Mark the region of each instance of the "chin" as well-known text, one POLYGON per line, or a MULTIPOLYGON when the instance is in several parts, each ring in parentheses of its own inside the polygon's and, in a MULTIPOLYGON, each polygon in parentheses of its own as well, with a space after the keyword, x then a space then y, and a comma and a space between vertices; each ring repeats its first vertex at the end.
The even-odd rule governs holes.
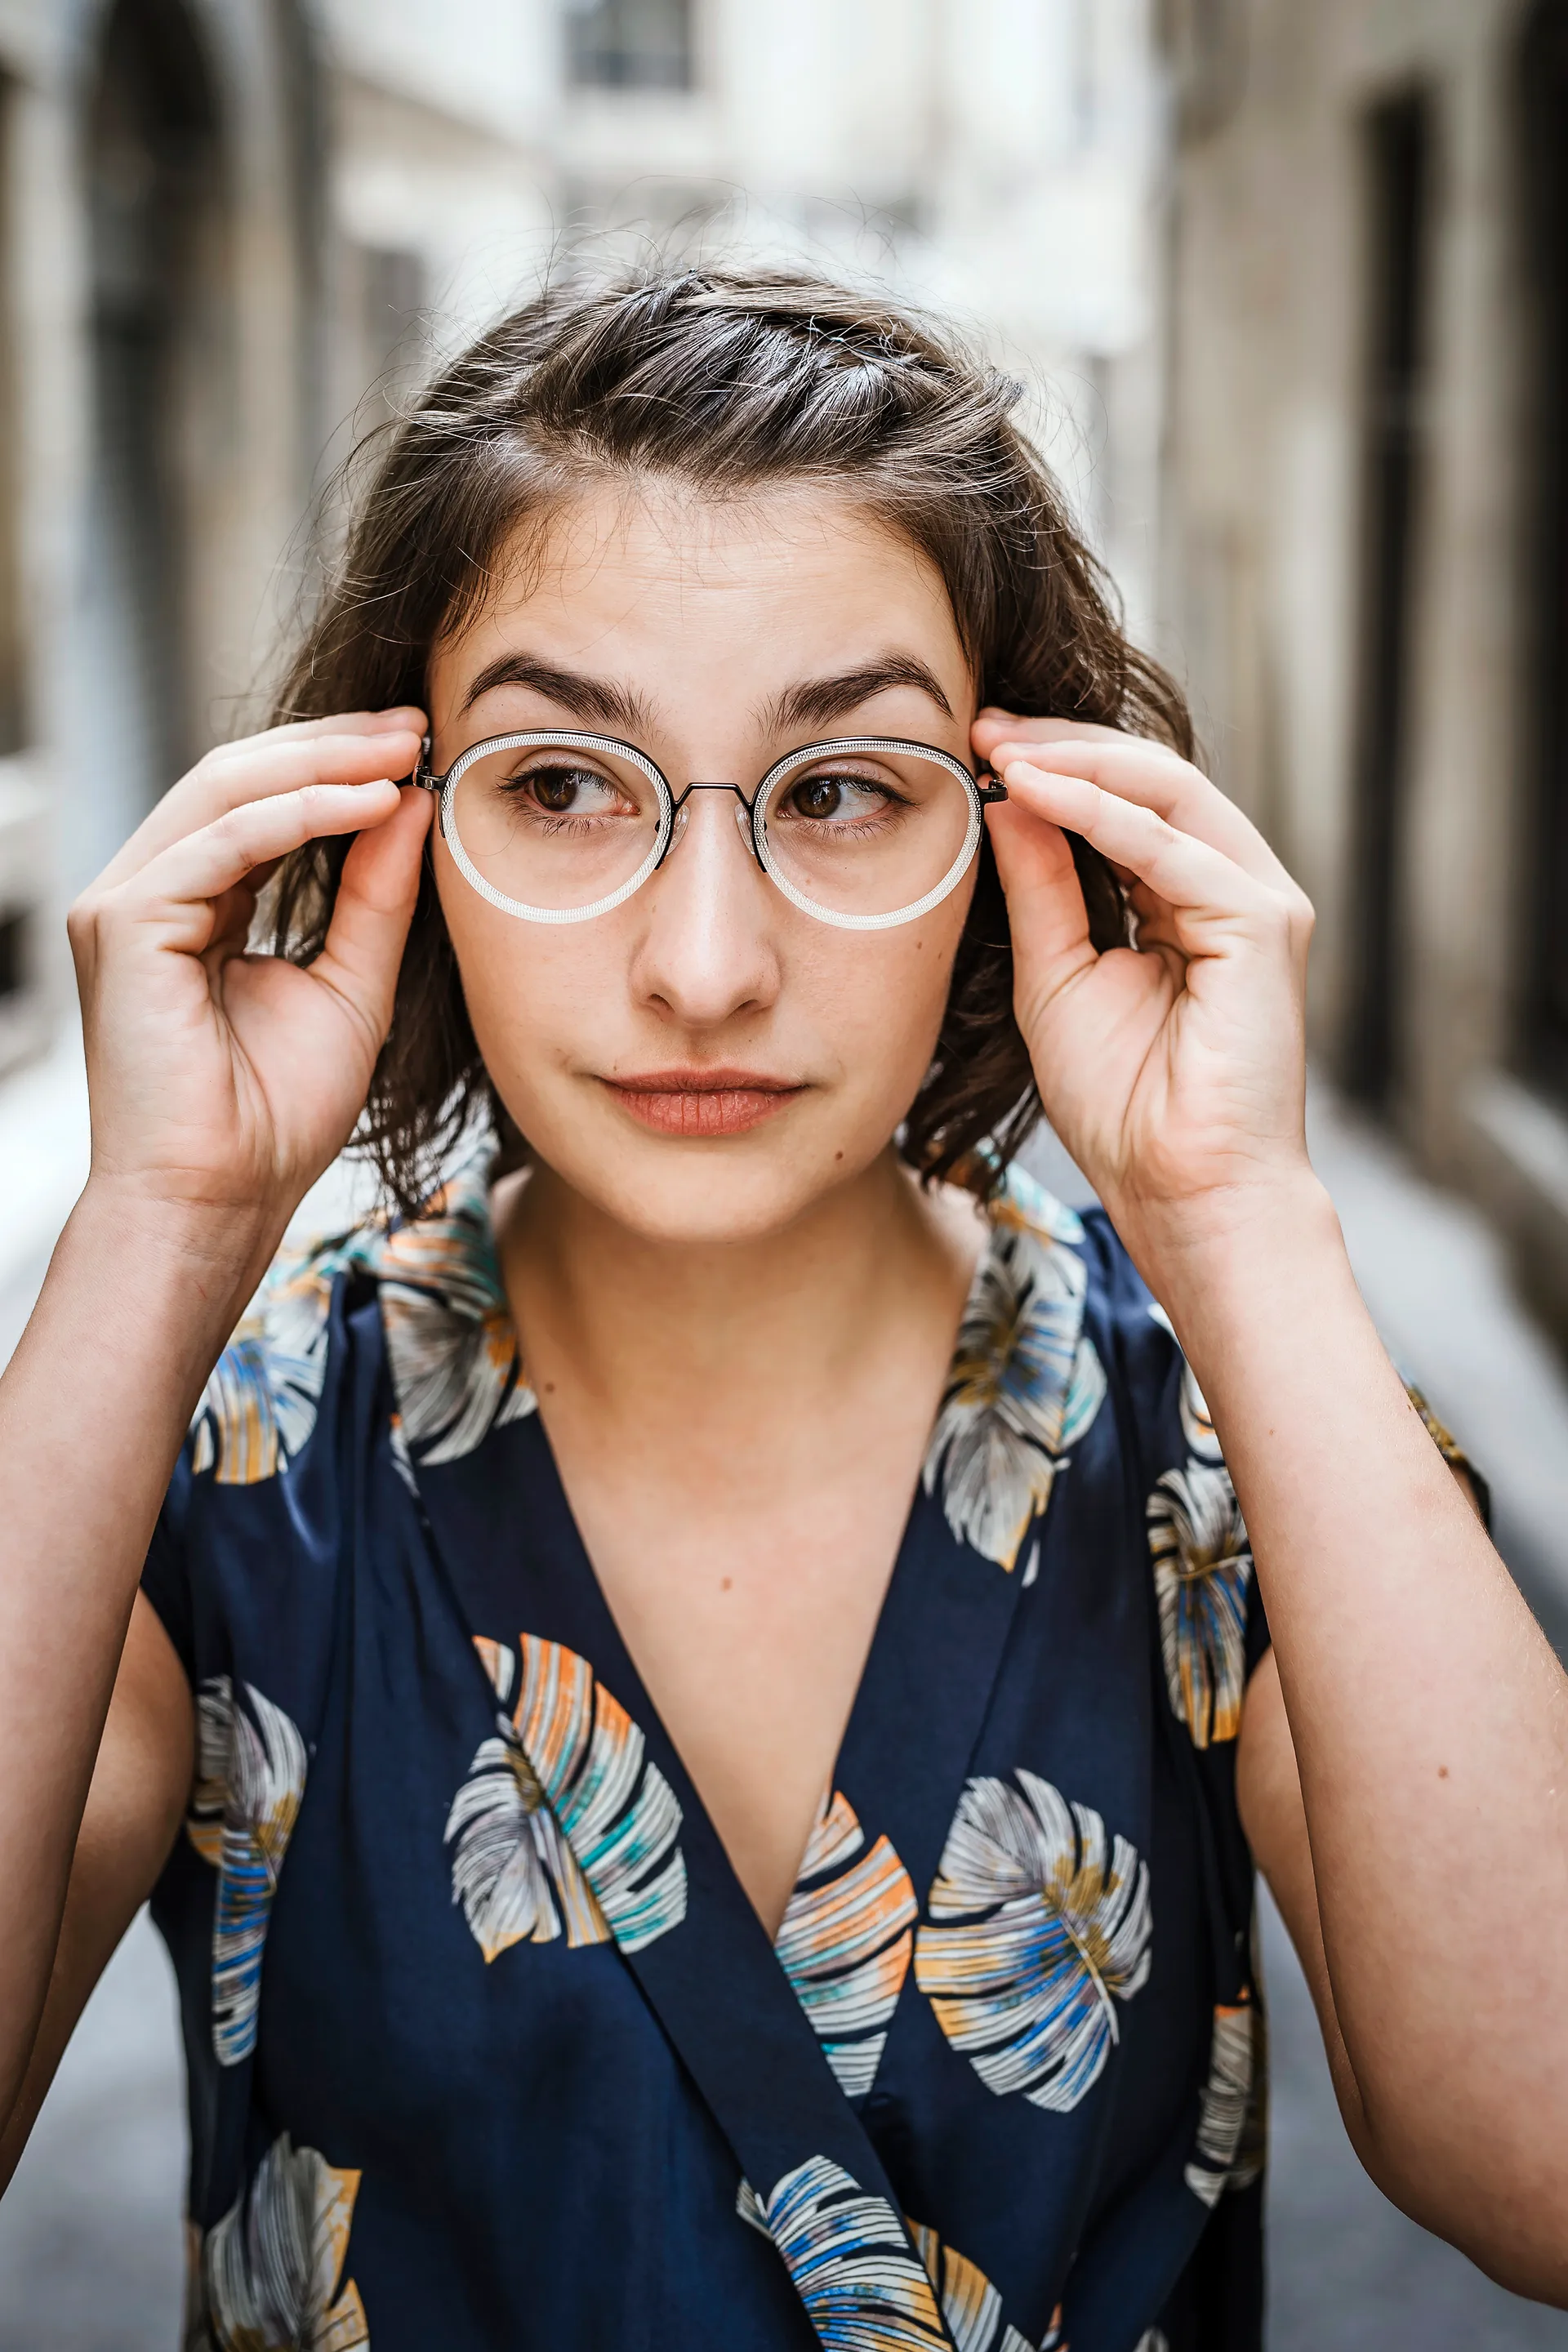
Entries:
POLYGON ((898 1118, 846 1135, 840 1125, 786 1111, 777 1121, 742 1135, 702 1140, 627 1133, 622 1118, 577 1121, 572 1132, 551 1132, 549 1120, 527 1131, 539 1157, 556 1176, 598 1212, 640 1239, 661 1245, 709 1247, 752 1244, 783 1233, 838 1187, 863 1172, 889 1146, 898 1118))

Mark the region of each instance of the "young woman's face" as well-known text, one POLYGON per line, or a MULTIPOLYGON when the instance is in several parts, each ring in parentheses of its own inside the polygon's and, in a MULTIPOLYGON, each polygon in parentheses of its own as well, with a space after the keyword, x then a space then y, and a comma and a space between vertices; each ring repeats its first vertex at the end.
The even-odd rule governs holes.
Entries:
MULTIPOLYGON (((622 905, 580 924, 540 925, 494 908, 464 878, 444 840, 434 845, 437 878, 478 1044, 499 1093, 540 1159, 610 1215, 650 1238, 739 1241, 779 1229, 884 1151, 930 1066, 973 873, 925 917, 879 932, 834 929, 795 908, 763 872, 736 824, 733 794, 705 791, 688 803, 686 829, 657 872, 622 905)), ((647 753, 679 794, 689 780, 735 780, 750 794, 773 761, 812 740, 862 735, 915 740, 968 760, 974 690, 941 579, 907 543, 823 496, 795 490, 724 505, 659 490, 584 495, 556 520, 542 555, 516 565, 479 621, 436 655, 428 685, 437 772, 481 738, 535 728, 605 732, 647 753)))

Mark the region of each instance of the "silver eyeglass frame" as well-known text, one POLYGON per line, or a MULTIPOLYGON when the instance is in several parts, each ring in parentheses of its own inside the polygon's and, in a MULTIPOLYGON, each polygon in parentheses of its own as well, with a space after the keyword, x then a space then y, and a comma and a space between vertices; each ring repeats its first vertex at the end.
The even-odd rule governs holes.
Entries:
POLYGON ((429 768, 431 738, 424 737, 419 762, 409 782, 437 795, 441 835, 464 878, 488 903, 511 917, 549 925, 574 924, 596 918, 625 903, 657 871, 684 830, 686 805, 695 791, 725 791, 736 795, 738 824, 760 866, 790 902, 809 917, 840 929, 868 931, 891 929, 920 919, 949 897, 972 865, 982 837, 984 807, 1007 799, 1006 785, 989 772, 975 777, 956 757, 933 746, 905 739, 872 738, 833 739, 803 746, 782 756, 766 771, 751 800, 734 782, 690 782, 679 796, 651 758, 620 739, 576 730, 523 730, 481 740, 460 754, 442 775, 429 768), (567 745, 629 761, 653 783, 659 814, 652 848, 636 873, 614 891, 583 908, 550 908, 531 906, 503 894, 477 869, 463 845, 452 814, 456 789, 463 774, 483 756, 547 744, 567 745), (789 773, 828 754, 868 755, 879 752, 901 753, 929 759, 946 768, 965 789, 970 809, 963 847, 942 880, 911 905, 891 913, 871 916, 851 915, 827 908, 806 898, 775 863, 768 838, 765 811, 774 790, 789 773))

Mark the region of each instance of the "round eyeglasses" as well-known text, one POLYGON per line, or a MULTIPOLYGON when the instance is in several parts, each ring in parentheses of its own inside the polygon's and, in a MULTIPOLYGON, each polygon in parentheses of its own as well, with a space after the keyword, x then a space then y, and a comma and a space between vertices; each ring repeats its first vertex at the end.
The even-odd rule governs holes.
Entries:
POLYGON ((898 740, 859 737, 816 743, 790 751, 770 767, 750 799, 738 782, 689 782, 678 797, 654 761, 630 744, 594 733, 525 730, 483 740, 460 753, 442 776, 430 772, 428 737, 412 782, 439 795, 440 831, 461 874, 489 904, 518 919, 554 925, 589 920, 621 905, 653 875, 683 835, 692 793, 715 790, 734 793, 736 825, 763 870, 794 905, 818 920, 846 929, 881 929, 915 920, 942 902, 960 882, 980 847, 984 805, 1006 799, 1005 786, 935 747, 898 740))

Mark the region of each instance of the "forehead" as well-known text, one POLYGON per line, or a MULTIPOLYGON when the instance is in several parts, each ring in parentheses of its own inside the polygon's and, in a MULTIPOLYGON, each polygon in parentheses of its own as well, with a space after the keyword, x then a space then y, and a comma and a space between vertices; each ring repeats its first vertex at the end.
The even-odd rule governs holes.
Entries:
POLYGON ((797 486, 719 500, 672 485, 596 484, 517 530, 498 562, 493 590, 465 627, 432 656, 430 688, 433 713, 455 710, 470 683, 498 654, 517 646, 573 667, 621 673, 666 695, 679 686, 758 700, 806 673, 840 669, 894 646, 921 659, 939 677, 955 711, 973 700, 973 688, 947 592, 937 570, 909 541, 834 493, 797 486))

